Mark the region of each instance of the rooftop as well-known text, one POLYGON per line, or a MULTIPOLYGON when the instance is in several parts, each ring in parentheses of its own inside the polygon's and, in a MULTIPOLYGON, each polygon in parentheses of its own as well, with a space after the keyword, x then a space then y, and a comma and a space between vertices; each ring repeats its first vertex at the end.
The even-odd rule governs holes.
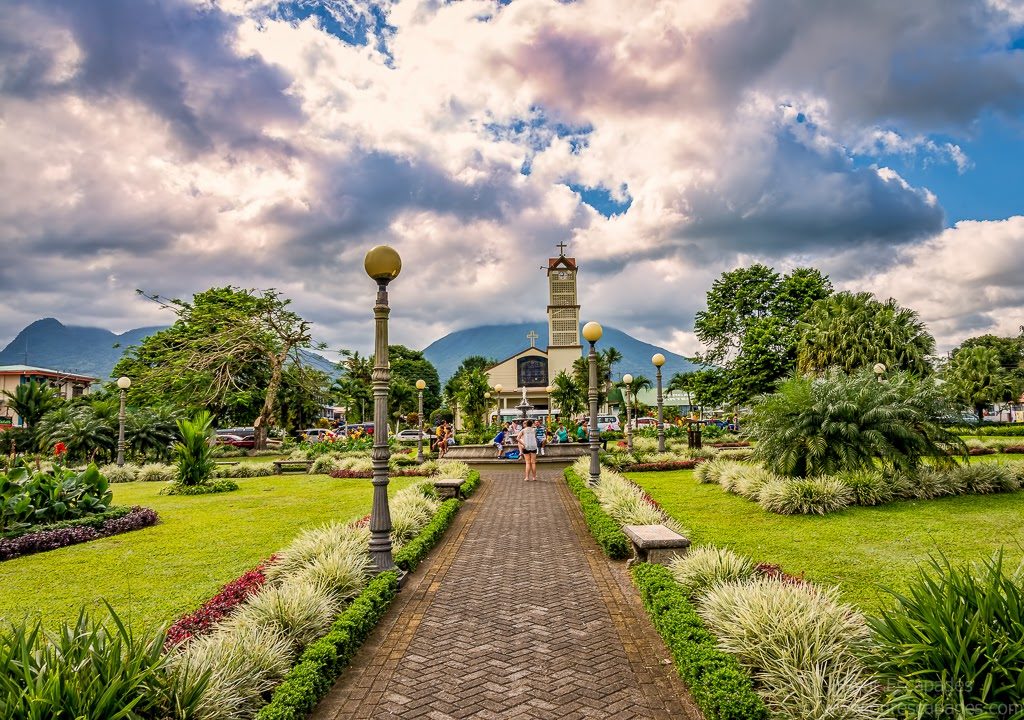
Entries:
POLYGON ((94 381, 98 381, 100 379, 95 377, 78 373, 68 372, 47 368, 24 365, 0 365, 0 374, 6 375, 15 374, 31 374, 46 375, 94 381))

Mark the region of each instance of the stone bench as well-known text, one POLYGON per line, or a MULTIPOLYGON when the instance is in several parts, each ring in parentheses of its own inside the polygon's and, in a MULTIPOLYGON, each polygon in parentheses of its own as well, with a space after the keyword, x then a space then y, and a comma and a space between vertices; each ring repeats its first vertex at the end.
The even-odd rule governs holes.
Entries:
POLYGON ((226 466, 231 466, 238 465, 241 463, 238 461, 215 461, 215 465, 226 466))
POLYGON ((626 525, 622 528, 624 533, 633 544, 634 556, 628 563, 643 562, 662 564, 667 564, 675 557, 685 555, 691 543, 689 539, 672 530, 664 525, 626 525))
POLYGON ((278 460, 273 462, 275 469, 275 474, 281 475, 287 470, 295 470, 303 472, 309 472, 313 464, 313 460, 278 460))
POLYGON ((461 479, 439 479, 432 482, 441 500, 453 498, 464 499, 460 488, 465 481, 461 479))

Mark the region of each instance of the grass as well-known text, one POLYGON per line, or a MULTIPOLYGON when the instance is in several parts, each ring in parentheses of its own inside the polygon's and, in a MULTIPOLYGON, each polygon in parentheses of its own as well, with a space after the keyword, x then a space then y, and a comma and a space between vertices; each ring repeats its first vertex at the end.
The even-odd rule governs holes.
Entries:
MULTIPOLYGON (((232 493, 197 496, 159 496, 163 483, 130 483, 113 485, 115 504, 142 505, 158 511, 161 523, 142 530, 0 563, 0 620, 18 620, 26 613, 39 613, 48 627, 54 627, 59 620, 74 619, 82 605, 98 609, 105 597, 134 628, 156 623, 169 623, 178 616, 199 606, 224 584, 287 545, 301 529, 333 519, 345 520, 368 515, 373 498, 370 480, 344 480, 299 474, 236 480, 241 488, 232 493)), ((416 478, 394 478, 389 488, 393 493, 411 484, 416 478)))
POLYGON ((1024 492, 997 495, 953 497, 927 501, 901 501, 874 508, 856 507, 825 516, 781 516, 764 511, 755 503, 724 491, 717 485, 698 485, 691 471, 672 472, 628 473, 670 514, 692 530, 691 541, 727 547, 758 562, 778 563, 785 570, 817 582, 838 585, 843 599, 869 611, 890 603, 890 598, 879 588, 905 589, 905 582, 917 565, 940 550, 953 562, 979 560, 1004 545, 1008 563, 1024 561, 1024 492))

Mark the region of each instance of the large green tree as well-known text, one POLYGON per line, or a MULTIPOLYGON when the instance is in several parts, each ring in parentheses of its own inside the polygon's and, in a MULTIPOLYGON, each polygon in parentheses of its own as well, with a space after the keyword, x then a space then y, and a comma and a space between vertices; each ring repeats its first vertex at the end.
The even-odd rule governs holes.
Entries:
POLYGON ((551 384, 554 389, 551 394, 552 402, 556 406, 563 421, 570 421, 581 413, 585 405, 582 399, 583 396, 573 377, 563 370, 558 373, 551 384))
POLYGON ((1003 367, 998 349, 980 345, 959 348, 953 355, 943 374, 945 382, 944 389, 949 397, 958 404, 969 407, 977 414, 979 421, 983 420, 985 408, 990 404, 1014 399, 1020 391, 1020 382, 1010 371, 1003 367))
MULTIPOLYGON (((430 413, 440 407, 443 389, 440 382, 438 372, 432 363, 424 357, 422 351, 415 351, 401 345, 391 345, 389 351, 392 383, 408 385, 415 397, 416 391, 415 387, 416 381, 422 379, 426 384, 423 393, 424 414, 429 417, 430 413)), ((415 412, 417 408, 417 401, 405 412, 415 412)))
POLYGON ((33 379, 16 387, 14 392, 4 391, 6 403, 21 419, 27 428, 33 428, 46 413, 60 406, 62 402, 55 390, 51 388, 46 384, 33 379))
POLYGON ((189 301, 148 296, 176 313, 176 321, 171 327, 145 339, 141 345, 130 348, 114 370, 114 376, 127 375, 134 381, 130 392, 138 405, 170 404, 189 409, 208 409, 221 419, 252 420, 256 429, 256 448, 264 447, 268 427, 279 420, 279 394, 287 364, 302 364, 301 350, 315 346, 311 334, 311 324, 289 309, 290 301, 275 290, 254 290, 227 286, 198 293, 189 301))
POLYGON ((837 368, 848 373, 880 363, 890 370, 907 371, 919 376, 929 375, 932 368, 928 357, 935 352, 935 341, 915 311, 899 306, 893 298, 880 302, 869 292, 841 292, 814 303, 799 325, 798 368, 801 372, 821 373, 830 368, 837 368))
MULTIPOLYGON (((458 410, 461 406, 463 401, 463 388, 468 375, 478 372, 484 375, 484 383, 487 384, 485 369, 496 365, 497 361, 481 355, 473 355, 465 358, 460 364, 456 371, 445 383, 442 389, 442 396, 446 405, 452 412, 454 417, 458 417, 458 410)), ((475 378, 471 381, 475 384, 479 384, 479 378, 475 378)), ((488 392, 487 388, 483 392, 488 392)))
POLYGON ((952 352, 952 358, 963 350, 976 347, 983 347, 990 348, 996 351, 1000 367, 1007 371, 1018 384, 1024 386, 1024 334, 1016 337, 1003 337, 990 334, 985 334, 964 340, 962 344, 952 352))
POLYGON ((694 326, 697 337, 705 346, 705 350, 695 356, 696 360, 708 366, 713 375, 702 378, 716 388, 707 395, 733 403, 742 403, 757 395, 770 391, 779 380, 791 374, 796 366, 796 324, 813 303, 829 296, 832 290, 829 278, 814 268, 798 268, 784 276, 761 263, 723 273, 713 284, 706 297, 707 309, 697 313, 694 326))

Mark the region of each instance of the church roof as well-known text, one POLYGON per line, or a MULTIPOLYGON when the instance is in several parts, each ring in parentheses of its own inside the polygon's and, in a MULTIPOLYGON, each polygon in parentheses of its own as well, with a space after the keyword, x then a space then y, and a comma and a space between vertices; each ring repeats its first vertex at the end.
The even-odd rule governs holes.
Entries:
POLYGON ((548 269, 554 269, 560 265, 572 269, 577 269, 576 259, 572 257, 560 256, 555 258, 549 258, 548 269))

